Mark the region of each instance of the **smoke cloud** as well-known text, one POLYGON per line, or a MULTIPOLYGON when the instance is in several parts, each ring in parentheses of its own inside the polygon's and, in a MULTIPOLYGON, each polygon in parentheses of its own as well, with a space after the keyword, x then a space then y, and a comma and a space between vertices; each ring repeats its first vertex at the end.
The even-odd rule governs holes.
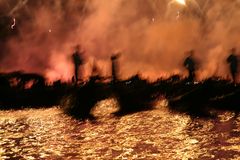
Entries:
POLYGON ((94 59, 100 67, 103 75, 107 76, 111 74, 110 56, 116 52, 121 52, 120 65, 121 78, 126 78, 134 74, 139 73, 144 77, 154 79, 167 76, 178 73, 186 76, 186 72, 182 64, 187 55, 186 51, 193 49, 195 50, 194 56, 197 62, 198 69, 197 74, 198 79, 203 79, 212 76, 218 76, 229 77, 228 65, 226 60, 232 47, 240 48, 240 43, 238 40, 240 33, 240 23, 238 20, 240 16, 240 0, 216 0, 212 1, 208 0, 187 0, 185 5, 179 3, 175 1, 165 0, 133 0, 129 1, 121 0, 61 0, 57 1, 53 0, 20 0, 16 1, 0 0, 0 8, 3 8, 4 14, 16 18, 16 27, 18 31, 17 35, 8 39, 6 46, 8 52, 4 54, 1 60, 1 71, 23 70, 29 72, 35 72, 43 74, 50 80, 55 80, 60 78, 66 80, 71 79, 73 73, 73 69, 71 55, 76 44, 80 44, 85 53, 84 54, 86 61, 84 68, 84 78, 88 77, 94 59))

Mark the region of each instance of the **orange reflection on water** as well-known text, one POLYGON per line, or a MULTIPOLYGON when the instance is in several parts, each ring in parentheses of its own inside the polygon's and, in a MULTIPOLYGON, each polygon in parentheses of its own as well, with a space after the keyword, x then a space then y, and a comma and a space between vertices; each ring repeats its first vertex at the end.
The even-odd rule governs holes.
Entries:
POLYGON ((95 121, 87 121, 81 122, 63 114, 61 110, 57 108, 46 109, 13 111, 0 111, 0 159, 16 158, 17 159, 60 159, 135 159, 225 159, 237 159, 240 155, 240 117, 234 118, 234 113, 228 112, 220 113, 218 118, 209 120, 201 119, 196 119, 192 120, 189 116, 182 114, 172 113, 166 108, 167 103, 163 101, 158 103, 155 110, 141 112, 121 117, 115 117, 110 114, 117 110, 117 104, 115 100, 111 99, 97 104, 93 112, 99 119, 95 121))

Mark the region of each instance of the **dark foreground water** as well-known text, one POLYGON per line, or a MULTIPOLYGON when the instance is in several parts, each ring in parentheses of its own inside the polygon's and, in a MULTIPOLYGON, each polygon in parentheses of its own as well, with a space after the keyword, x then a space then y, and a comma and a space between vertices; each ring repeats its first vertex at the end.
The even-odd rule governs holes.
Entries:
POLYGON ((0 111, 0 159, 82 159, 187 159, 240 159, 240 116, 234 118, 234 113, 228 112, 219 113, 218 118, 209 120, 199 119, 193 119, 186 115, 169 112, 162 101, 155 110, 142 112, 117 118, 110 115, 116 108, 116 104, 114 100, 107 100, 98 104, 94 112, 97 117, 99 117, 97 121, 93 122, 89 121, 81 122, 63 114, 61 110, 56 107, 49 109, 35 109, 16 111, 0 111))

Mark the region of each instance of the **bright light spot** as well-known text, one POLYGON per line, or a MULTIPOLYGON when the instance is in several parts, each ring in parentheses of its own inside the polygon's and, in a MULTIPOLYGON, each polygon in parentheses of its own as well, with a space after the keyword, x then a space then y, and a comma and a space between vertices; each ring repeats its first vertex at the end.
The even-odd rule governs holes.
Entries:
POLYGON ((155 18, 152 18, 152 22, 155 22, 155 18))
POLYGON ((182 5, 186 5, 186 1, 184 0, 175 0, 176 2, 182 5))
POLYGON ((48 32, 51 33, 52 31, 53 30, 49 29, 48 32))
POLYGON ((16 24, 16 20, 17 19, 13 18, 13 24, 11 25, 11 29, 15 29, 14 28, 16 24))

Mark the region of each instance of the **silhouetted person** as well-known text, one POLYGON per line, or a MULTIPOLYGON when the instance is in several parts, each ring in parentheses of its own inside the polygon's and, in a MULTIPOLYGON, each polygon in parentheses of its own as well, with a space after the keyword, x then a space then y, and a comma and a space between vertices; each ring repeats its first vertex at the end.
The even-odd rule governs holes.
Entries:
POLYGON ((117 73, 118 75, 118 59, 120 55, 118 52, 117 54, 115 54, 111 56, 112 68, 112 82, 115 83, 116 82, 118 78, 117 73))
POLYGON ((193 58, 194 51, 192 50, 190 51, 189 52, 189 56, 185 59, 184 63, 184 67, 186 67, 186 70, 187 68, 189 74, 188 77, 188 81, 192 82, 193 80, 194 82, 195 76, 195 62, 193 58))
POLYGON ((78 81, 78 76, 79 66, 83 64, 83 60, 82 55, 84 53, 79 51, 79 46, 76 46, 76 48, 72 56, 73 61, 74 65, 74 71, 75 85, 78 81))
POLYGON ((232 50, 231 48, 231 53, 227 59, 228 64, 229 63, 231 75, 232 77, 232 79, 235 83, 236 79, 238 64, 238 57, 236 55, 236 50, 234 47, 232 50))

